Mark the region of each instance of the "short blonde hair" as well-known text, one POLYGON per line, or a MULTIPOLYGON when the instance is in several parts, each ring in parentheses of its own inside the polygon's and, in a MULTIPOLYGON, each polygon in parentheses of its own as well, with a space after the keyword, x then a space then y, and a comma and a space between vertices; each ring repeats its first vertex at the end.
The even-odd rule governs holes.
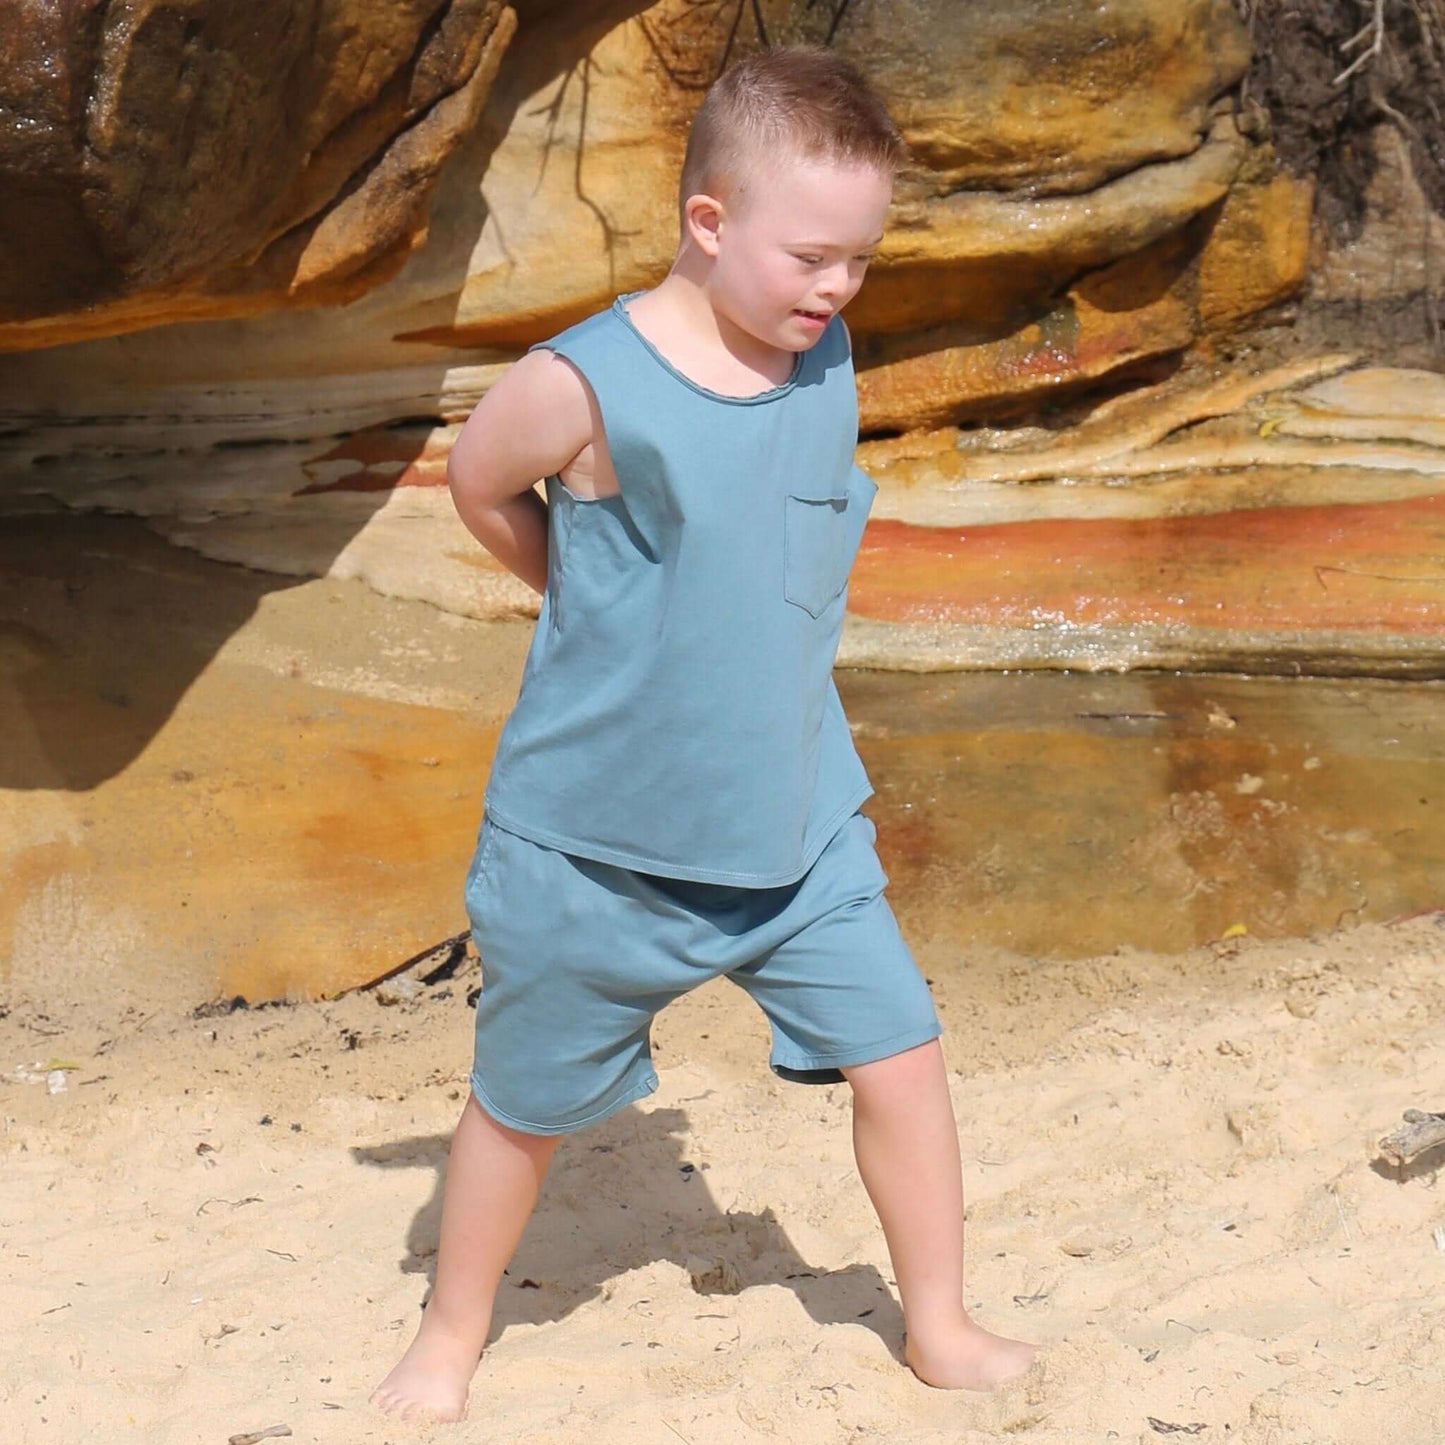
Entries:
POLYGON ((801 160, 871 166, 894 175, 908 160, 908 148, 884 103, 857 67, 833 50, 817 46, 793 45, 764 49, 733 64, 711 85, 692 123, 681 175, 679 211, 691 195, 746 191, 748 174, 758 168, 762 158, 782 155, 801 160))

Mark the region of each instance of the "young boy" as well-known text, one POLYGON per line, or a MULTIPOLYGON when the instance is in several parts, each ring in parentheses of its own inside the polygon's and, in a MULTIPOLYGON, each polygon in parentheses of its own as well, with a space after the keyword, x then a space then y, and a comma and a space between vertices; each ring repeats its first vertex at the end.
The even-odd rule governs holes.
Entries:
POLYGON ((784 1078, 852 1085, 857 1166, 881 1220, 903 1303, 910 1368, 934 1386, 989 1389, 1027 1369, 1034 1349, 976 1326, 962 1307, 963 1206, 958 1145, 933 1003, 887 905, 872 822, 857 809, 870 792, 831 678, 850 568, 876 487, 852 462, 858 420, 849 341, 839 313, 857 291, 882 231, 904 145, 884 106, 855 69, 828 50, 788 46, 738 62, 711 87, 690 133, 681 186, 681 241, 669 276, 532 349, 491 387, 460 433, 448 469, 459 515, 486 548, 544 595, 517 702, 500 739, 466 896, 483 968, 472 1091, 451 1146, 434 1289, 411 1347, 372 1397, 381 1408, 406 1416, 459 1419, 488 1332, 495 1291, 531 1212, 558 1139, 655 1089, 647 1028, 661 1006, 721 973, 751 992, 773 1027, 772 1067, 784 1078))

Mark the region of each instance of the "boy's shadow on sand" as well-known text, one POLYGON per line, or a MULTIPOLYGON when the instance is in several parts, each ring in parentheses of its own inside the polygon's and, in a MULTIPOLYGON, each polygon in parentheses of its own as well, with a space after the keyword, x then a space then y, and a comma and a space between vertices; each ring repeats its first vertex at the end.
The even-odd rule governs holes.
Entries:
MULTIPOLYGON (((687 1269, 700 1297, 727 1294, 764 1284, 785 1284, 818 1324, 865 1323, 901 1358, 903 1319, 895 1299, 874 1265, 856 1265, 826 1273, 811 1266, 800 1255, 769 1209, 756 1213, 722 1210, 709 1190, 706 1174, 686 1159, 687 1114, 678 1108, 643 1111, 631 1106, 564 1142, 554 1158, 539 1204, 499 1289, 490 1338, 495 1341, 510 1325, 556 1322, 601 1293, 610 1280, 661 1259, 687 1269)), ((412 1219, 400 1268, 433 1279, 449 1138, 424 1135, 374 1147, 353 1147, 356 1162, 382 1167, 431 1167, 437 1175, 433 1194, 412 1219)))

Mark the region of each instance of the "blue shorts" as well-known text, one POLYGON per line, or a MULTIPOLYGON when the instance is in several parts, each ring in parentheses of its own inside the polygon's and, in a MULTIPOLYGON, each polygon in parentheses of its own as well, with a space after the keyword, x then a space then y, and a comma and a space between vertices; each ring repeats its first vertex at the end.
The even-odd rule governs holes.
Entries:
POLYGON ((800 881, 772 888, 733 887, 657 876, 547 848, 484 819, 466 885, 466 903, 482 964, 471 1087, 483 1109, 503 1124, 531 1134, 563 1133, 593 1123, 658 1087, 648 1045, 651 1020, 665 1005, 709 979, 726 974, 762 1007, 772 1029, 771 1067, 783 1078, 826 1084, 842 1080, 840 1067, 878 1060, 933 1039, 942 1031, 931 996, 882 892, 888 880, 874 849, 876 826, 860 811, 847 819, 800 881))

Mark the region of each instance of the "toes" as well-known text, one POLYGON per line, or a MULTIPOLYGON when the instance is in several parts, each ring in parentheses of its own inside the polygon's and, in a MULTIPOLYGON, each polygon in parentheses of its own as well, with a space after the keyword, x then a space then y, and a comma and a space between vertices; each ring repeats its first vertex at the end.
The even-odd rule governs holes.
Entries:
POLYGON ((401 1421, 419 1421, 456 1422, 464 1418, 466 1413, 465 1401, 460 1406, 450 1403, 444 1404, 408 1396, 400 1391, 377 1389, 369 1398, 371 1405, 401 1421))

